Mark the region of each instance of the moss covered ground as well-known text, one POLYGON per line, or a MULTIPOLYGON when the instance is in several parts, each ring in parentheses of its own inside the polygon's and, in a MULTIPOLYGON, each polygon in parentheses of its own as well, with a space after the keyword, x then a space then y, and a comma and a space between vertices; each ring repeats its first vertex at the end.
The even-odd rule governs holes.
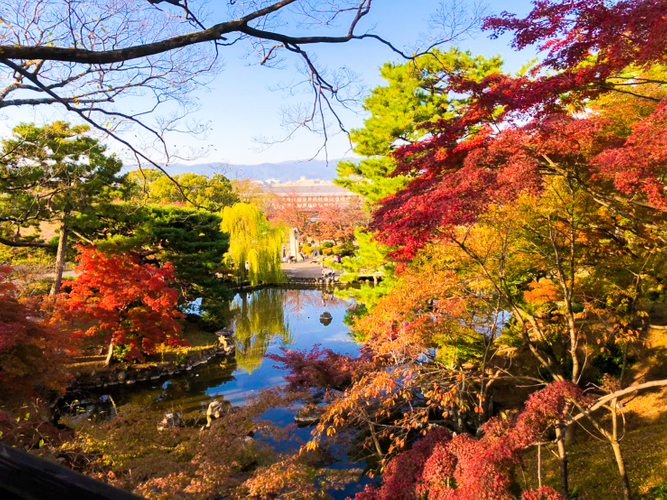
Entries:
MULTIPOLYGON (((620 443, 633 494, 638 499, 667 499, 667 388, 657 389, 624 399, 625 433, 620 443)), ((569 472, 570 486, 578 499, 623 499, 620 478, 613 453, 608 441, 595 438, 587 427, 577 428, 575 442, 569 449, 569 472)), ((632 346, 636 362, 631 368, 629 375, 632 384, 667 378, 667 330, 663 325, 650 328, 645 343, 632 346)), ((553 448, 542 448, 542 484, 559 489, 560 479, 559 462, 553 448)), ((523 471, 519 471, 517 479, 527 487, 537 487, 537 451, 534 447, 525 453, 523 471)))

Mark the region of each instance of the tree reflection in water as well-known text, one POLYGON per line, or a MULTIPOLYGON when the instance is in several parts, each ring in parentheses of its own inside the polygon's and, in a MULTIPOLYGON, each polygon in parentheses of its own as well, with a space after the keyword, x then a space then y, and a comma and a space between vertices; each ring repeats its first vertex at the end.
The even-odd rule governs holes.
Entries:
POLYGON ((284 344, 288 345, 292 343, 293 339, 290 333, 289 318, 301 319, 305 311, 315 310, 324 305, 344 305, 344 301, 334 297, 333 292, 325 291, 314 293, 310 290, 268 288, 248 293, 242 293, 236 296, 231 305, 232 320, 234 324, 236 344, 236 360, 239 367, 250 373, 260 366, 268 348, 275 337, 280 338, 284 344))
POLYGON ((237 365, 249 373, 259 367, 271 342, 274 337, 279 337, 284 344, 290 344, 292 340, 290 334, 288 316, 284 309, 285 289, 268 288, 249 293, 244 293, 237 295, 231 305, 231 311, 234 325, 236 346, 236 357, 237 365))
POLYGON ((321 310, 323 306, 340 307, 346 307, 347 303, 335 296, 333 290, 316 290, 291 289, 285 290, 284 307, 293 318, 302 318, 305 313, 321 310))
POLYGON ((355 354, 357 349, 356 344, 349 342, 348 329, 341 323, 348 303, 335 297, 331 291, 326 290, 269 288, 239 295, 230 303, 223 305, 231 311, 231 321, 236 331, 236 357, 225 360, 221 359, 176 376, 151 382, 109 387, 84 394, 71 395, 71 399, 85 402, 79 406, 86 411, 81 418, 108 418, 113 412, 113 405, 133 404, 160 410, 202 415, 211 401, 224 399, 235 405, 242 404, 248 395, 260 390, 282 384, 284 372, 274 367, 275 363, 271 361, 262 363, 267 350, 277 353, 280 345, 288 345, 295 349, 310 350, 316 343, 339 352, 355 354), (333 321, 324 327, 320 320, 325 311, 332 315, 333 321))

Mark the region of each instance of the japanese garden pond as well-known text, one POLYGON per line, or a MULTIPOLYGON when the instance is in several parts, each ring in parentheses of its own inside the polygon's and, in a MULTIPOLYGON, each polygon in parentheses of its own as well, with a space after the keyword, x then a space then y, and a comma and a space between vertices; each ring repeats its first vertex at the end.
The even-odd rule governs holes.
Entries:
MULTIPOLYGON (((318 344, 339 353, 355 355, 360 345, 353 340, 343 319, 352 302, 335 297, 331 290, 307 289, 265 288, 257 291, 238 293, 230 303, 231 325, 235 332, 236 355, 230 359, 217 358, 186 373, 168 378, 95 390, 83 402, 84 416, 94 419, 103 419, 113 415, 114 407, 130 404, 166 412, 175 411, 185 415, 197 412, 204 415, 210 402, 224 400, 234 405, 242 405, 247 398, 261 390, 285 384, 284 376, 286 372, 276 367, 276 361, 266 358, 266 354, 281 354, 280 348, 307 350, 318 344)), ((292 435, 281 447, 295 448, 309 439, 311 428, 295 428, 294 417, 299 408, 297 404, 290 408, 273 408, 261 417, 281 427, 293 426, 292 435)), ((336 498, 344 498, 361 490, 366 480, 350 484, 344 491, 330 492, 336 498)), ((363 464, 352 464, 344 451, 333 468, 360 468, 363 464)))

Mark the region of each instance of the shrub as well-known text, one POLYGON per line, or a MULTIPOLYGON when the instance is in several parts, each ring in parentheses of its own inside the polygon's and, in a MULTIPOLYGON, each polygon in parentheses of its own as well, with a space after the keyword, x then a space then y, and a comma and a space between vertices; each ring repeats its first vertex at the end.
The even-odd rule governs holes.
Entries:
POLYGON ((655 499, 667 499, 667 480, 664 481, 650 489, 648 498, 655 499))
POLYGON ((333 255, 349 256, 354 254, 354 247, 351 242, 347 242, 343 244, 331 247, 331 251, 333 255))

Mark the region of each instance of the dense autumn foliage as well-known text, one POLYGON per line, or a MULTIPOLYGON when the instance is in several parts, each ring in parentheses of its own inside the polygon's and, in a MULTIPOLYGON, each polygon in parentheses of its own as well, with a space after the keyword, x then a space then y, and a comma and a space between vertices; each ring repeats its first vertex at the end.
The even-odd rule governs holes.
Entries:
MULTIPOLYGON (((514 75, 503 73, 500 57, 487 59, 455 49, 430 51, 381 69, 387 84, 372 91, 365 104, 372 116, 351 136, 364 160, 340 164, 338 183, 361 195, 366 201, 305 208, 293 195, 270 215, 309 236, 335 241, 357 239, 358 253, 340 263, 350 281, 371 277, 374 281, 352 295, 358 300, 347 316, 354 338, 364 343, 356 358, 316 346, 309 351, 288 350, 267 356, 287 370, 285 391, 268 393, 222 415, 201 438, 196 417, 182 426, 157 431, 154 418, 139 410, 120 410, 116 419, 97 427, 81 428, 64 453, 71 457, 86 456, 82 468, 99 478, 150 497, 317 498, 350 480, 346 473, 321 467, 334 461, 332 450, 345 443, 347 456, 364 461, 367 473, 383 477, 355 497, 359 500, 476 499, 560 500, 572 498, 574 473, 601 467, 597 457, 569 458, 574 445, 587 450, 590 436, 600 438, 613 470, 614 491, 628 500, 643 492, 633 484, 643 472, 626 440, 626 430, 652 433, 648 421, 632 422, 626 404, 640 390, 667 386, 663 333, 667 242, 667 3, 663 0, 534 0, 531 12, 522 19, 507 13, 485 20, 493 38, 510 33, 516 50, 535 45, 544 57, 514 75), (317 422, 300 454, 274 453, 269 446, 286 434, 260 421, 269 409, 299 401, 305 411, 296 420, 317 422), (362 232, 368 207, 375 209, 368 232, 362 232)), ((90 247, 81 248, 79 278, 58 298, 54 319, 108 339, 109 355, 139 360, 159 343, 181 344, 172 266, 150 267, 137 253, 105 253, 90 247)), ((221 228, 232 235, 226 261, 236 267, 237 279, 253 284, 278 282, 283 229, 273 227, 255 205, 239 204, 224 209, 221 228)), ((249 373, 260 366, 272 339, 290 340, 288 318, 281 308, 284 292, 268 289, 252 300, 243 297, 233 306, 237 364, 249 373)), ((0 269, 0 297, 13 311, 0 311, 0 377, 18 378, 19 347, 45 342, 47 332, 15 298, 0 269)), ((174 243, 168 234, 158 246, 174 243)))
POLYGON ((471 222, 491 204, 511 201, 521 193, 540 191, 545 176, 564 176, 589 191, 597 202, 624 214, 640 207, 661 211, 667 208, 664 190, 666 103, 662 89, 665 79, 658 66, 666 60, 665 3, 657 0, 623 1, 608 6, 600 0, 568 2, 554 1, 537 2, 532 12, 522 21, 509 15, 487 21, 487 27, 498 33, 514 31, 516 48, 537 45, 548 53, 546 58, 526 74, 515 76, 498 73, 474 80, 452 71, 443 90, 468 96, 468 103, 453 117, 424 123, 420 126, 430 133, 424 140, 398 148, 394 155, 398 164, 392 175, 407 175, 412 179, 403 190, 384 199, 374 216, 374 227, 381 231, 379 238, 386 244, 399 246, 406 257, 412 256, 428 237, 447 227, 471 222), (644 109, 628 127, 615 127, 609 114, 591 104, 591 99, 607 98, 612 94, 620 99, 629 95, 644 109))
POLYGON ((7 266, 0 266, 0 400, 7 402, 20 395, 36 396, 48 389, 62 389, 63 377, 54 374, 58 364, 63 362, 65 350, 71 346, 58 331, 43 324, 36 319, 37 313, 27 304, 21 302, 16 298, 14 285, 10 281, 11 268, 7 266))
MULTIPOLYGON (((461 433, 474 432, 485 420, 486 394, 503 365, 494 362, 501 311, 480 301, 473 303, 463 301, 463 293, 457 291, 461 285, 452 271, 445 268, 440 260, 432 258, 406 270, 396 282, 391 292, 377 302, 369 313, 356 320, 352 328, 357 338, 365 340, 361 358, 353 360, 345 359, 342 365, 354 367, 352 380, 337 395, 333 394, 309 446, 315 446, 343 429, 363 429, 366 449, 382 465, 406 447, 417 436, 426 432, 433 425, 446 425, 461 433)), ((283 359, 286 365, 298 370, 299 364, 283 359)), ((334 366, 318 373, 336 372, 334 366)), ((290 379, 298 379, 299 372, 290 374, 290 379)))
POLYGON ((65 334, 40 322, 36 317, 38 313, 29 305, 19 301, 16 296, 16 290, 10 279, 11 268, 7 266, 0 266, 0 402, 0 438, 5 442, 13 445, 36 446, 39 441, 45 439, 54 429, 43 422, 43 418, 48 412, 47 402, 54 396, 63 392, 67 377, 62 368, 67 359, 67 353, 73 346, 65 334))
POLYGON ((300 235, 312 235, 313 227, 313 222, 311 221, 316 215, 313 209, 304 207, 299 195, 288 193, 287 195, 281 196, 275 196, 271 198, 271 206, 267 213, 267 217, 271 220, 280 221, 290 228, 294 228, 298 230, 300 235))
MULTIPOLYGON (((383 97, 359 137, 358 148, 384 143, 386 150, 373 152, 385 158, 345 167, 343 173, 362 177, 361 186, 374 186, 383 175, 394 176, 398 189, 364 193, 373 204, 378 199, 371 226, 379 242, 394 248, 389 257, 405 261, 397 269, 401 277, 352 326, 374 358, 339 397, 333 399, 316 430, 312 445, 346 427, 367 429, 367 443, 385 468, 385 483, 407 480, 402 472, 394 474, 386 460, 435 424, 462 432, 460 440, 489 429, 487 397, 503 393, 503 377, 552 380, 559 384, 598 383, 605 369, 597 368, 614 356, 615 383, 623 387, 630 344, 641 338, 649 315, 644 302, 663 290, 666 151, 665 3, 648 0, 611 2, 537 1, 525 20, 505 13, 485 23, 497 35, 512 31, 516 49, 536 45, 546 54, 542 61, 515 75, 502 74, 498 65, 487 64, 482 72, 470 72, 465 55, 432 53, 434 69, 426 66, 424 55, 401 66, 384 68, 402 76, 375 90, 367 102, 383 97), (404 137, 391 135, 391 118, 405 110, 424 119, 404 137)), ((397 498, 398 491, 407 491, 405 498, 418 498, 428 491, 429 498, 506 498, 520 493, 502 488, 502 481, 484 490, 465 490, 462 477, 455 478, 456 493, 441 492, 448 474, 445 465, 422 491, 401 487, 381 498, 397 498)), ((575 403, 568 403, 555 419, 555 441, 561 469, 560 495, 569 498, 566 434, 574 429, 564 421, 575 403)), ((596 416, 590 422, 613 448, 625 498, 632 495, 616 435, 603 430, 596 416)), ((507 471, 486 469, 484 447, 467 449, 478 463, 478 475, 499 479, 507 471)), ((524 498, 553 497, 555 491, 526 491, 524 498)), ((609 407, 616 427, 616 406, 609 407)), ((404 463, 415 466, 409 451, 404 463)))
MULTIPOLYGON (((379 488, 367 487, 365 491, 356 496, 356 500, 407 500, 424 497, 446 500, 503 499, 515 498, 516 485, 513 475, 520 461, 520 451, 541 439, 550 427, 563 418, 567 400, 582 400, 582 390, 567 381, 552 384, 530 396, 523 411, 510 421, 496 418, 490 420, 481 427, 482 437, 477 439, 467 434, 452 435, 451 431, 444 428, 433 429, 411 449, 392 460, 386 468, 383 484, 379 488)), ((549 488, 540 492, 526 491, 521 498, 548 498, 557 499, 561 496, 549 488)))
POLYGON ((363 208, 361 200, 355 198, 350 200, 344 199, 333 202, 327 202, 308 207, 303 206, 303 201, 295 195, 279 196, 274 202, 274 208, 269 212, 270 219, 280 221, 290 228, 296 228, 301 236, 337 242, 344 242, 354 239, 355 228, 366 226, 369 220, 369 216, 363 208))
MULTIPOLYGON (((530 385, 546 379, 560 381, 550 387, 576 387, 573 383, 592 384, 604 374, 595 367, 612 351, 627 353, 630 344, 641 338, 646 313, 639 301, 650 290, 659 290, 665 256, 660 246, 645 234, 621 233, 613 216, 585 192, 556 177, 545 182, 541 192, 522 194, 512 204, 492 205, 472 224, 451 229, 448 240, 426 245, 395 279, 391 291, 374 303, 372 309, 356 320, 352 328, 358 338, 364 339, 369 362, 357 365, 350 385, 332 397, 317 428, 312 446, 348 429, 362 430, 369 454, 390 470, 389 461, 435 425, 452 429, 466 437, 489 429, 487 421, 493 414, 490 399, 501 405, 504 398, 527 397, 530 391, 512 390, 513 384, 525 379, 530 385), (608 238, 615 233, 625 237, 608 238)), ((615 384, 621 384, 626 364, 622 358, 614 368, 615 384)), ((541 401, 531 398, 526 406, 548 406, 549 392, 540 392, 541 401)), ((564 416, 574 408, 570 405, 567 411, 559 410, 561 446, 564 416)), ((479 491, 468 498, 497 498, 479 491)), ((517 433, 529 439, 532 431, 528 426, 517 433)), ((469 448, 470 454, 484 456, 483 449, 469 448)), ((563 446, 563 468, 567 469, 567 455, 563 446)), ((536 492, 526 492, 526 498, 535 498, 536 492)), ((618 447, 617 439, 611 438, 611 445, 618 447)), ((336 372, 333 366, 321 372, 336 372)), ((497 473, 488 469, 489 478, 497 473)))
POLYGON ((140 263, 140 255, 132 253, 105 253, 90 247, 81 247, 76 270, 81 274, 72 283, 70 293, 58 295, 56 319, 78 322, 94 322, 93 326, 85 329, 85 335, 92 336, 103 335, 108 343, 110 351, 117 346, 122 349, 121 354, 126 360, 143 359, 145 354, 152 354, 157 344, 182 345, 186 343, 178 337, 183 328, 177 320, 183 315, 176 309, 178 294, 168 285, 174 278, 174 270, 169 262, 160 267, 140 263))
POLYGON ((332 240, 335 242, 352 240, 354 237, 355 228, 367 226, 368 220, 368 216, 362 207, 361 200, 353 199, 355 200, 343 200, 335 203, 327 204, 317 208, 317 220, 315 226, 315 232, 318 237, 323 240, 332 240))

